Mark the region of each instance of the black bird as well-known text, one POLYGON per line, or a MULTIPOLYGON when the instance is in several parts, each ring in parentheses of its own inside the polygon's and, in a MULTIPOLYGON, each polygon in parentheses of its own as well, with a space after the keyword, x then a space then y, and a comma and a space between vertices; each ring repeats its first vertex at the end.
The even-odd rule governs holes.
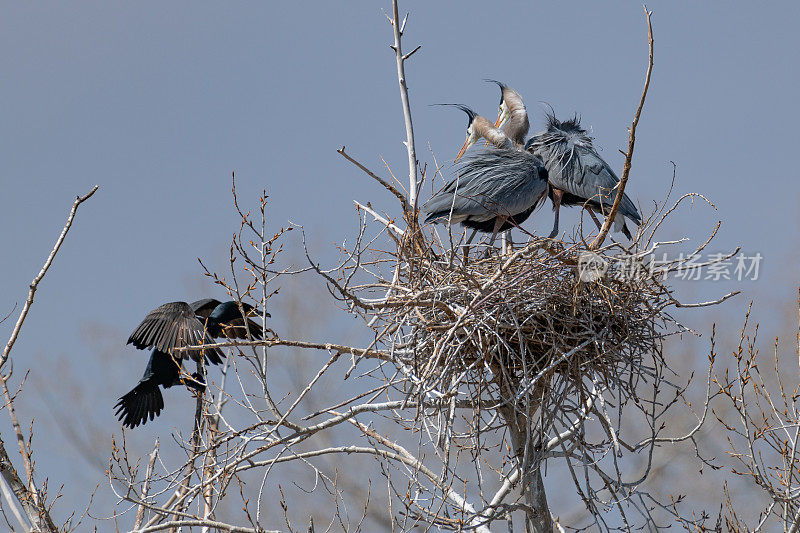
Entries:
MULTIPOLYGON (((210 336, 215 338, 224 337, 232 339, 247 339, 248 329, 250 334, 254 339, 261 339, 261 326, 248 318, 246 328, 238 303, 234 301, 219 302, 218 300, 209 298, 193 302, 191 306, 196 315, 206 320, 207 330, 210 336)), ((242 307, 247 316, 260 314, 259 310, 248 304, 241 302, 242 307)), ((272 316, 267 312, 266 317, 272 316)))
POLYGON ((178 384, 182 384, 202 392, 205 388, 205 383, 199 380, 199 375, 195 373, 188 377, 182 367, 182 359, 175 359, 171 355, 155 349, 152 353, 144 373, 138 384, 129 392, 120 398, 115 407, 115 414, 125 427, 133 428, 159 415, 164 406, 164 401, 158 385, 168 388, 178 384))
MULTIPOLYGON (((121 397, 115 407, 115 414, 124 426, 133 428, 159 415, 165 404, 158 385, 168 388, 179 383, 202 392, 206 387, 197 372, 189 376, 182 368, 183 360, 189 358, 199 362, 201 357, 213 364, 220 364, 225 356, 220 348, 199 348, 195 350, 179 351, 174 349, 192 345, 212 344, 215 338, 247 339, 249 334, 252 339, 262 339, 261 326, 249 318, 243 318, 239 308, 239 303, 234 301, 221 302, 214 299, 203 299, 189 304, 185 302, 170 302, 151 311, 129 337, 128 343, 140 349, 154 349, 142 378, 134 389, 121 397)), ((258 310, 246 303, 240 303, 247 315, 254 315, 258 310)))

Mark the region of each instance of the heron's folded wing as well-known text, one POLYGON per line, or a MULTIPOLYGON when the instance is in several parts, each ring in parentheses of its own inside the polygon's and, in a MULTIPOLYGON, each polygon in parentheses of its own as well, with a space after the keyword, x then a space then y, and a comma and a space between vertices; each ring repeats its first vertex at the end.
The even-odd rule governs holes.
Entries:
MULTIPOLYGON (((555 187, 570 194, 578 201, 584 200, 601 207, 607 211, 613 203, 619 179, 609 165, 600 157, 589 141, 577 139, 573 136, 556 134, 552 132, 539 132, 530 139, 527 146, 530 151, 542 158, 548 170, 550 183, 555 187)), ((624 193, 620 208, 620 212, 638 224, 641 220, 638 210, 628 196, 624 193)))
POLYGON ((498 216, 512 216, 527 210, 539 200, 547 188, 546 172, 539 158, 525 151, 488 148, 473 153, 464 158, 464 162, 457 171, 459 177, 452 182, 442 191, 429 200, 423 207, 424 212, 432 213, 426 221, 431 221, 447 217, 452 209, 452 223, 468 219, 476 221, 490 220, 498 216))
MULTIPOLYGON (((577 158, 576 172, 579 174, 574 191, 568 191, 588 199, 593 198, 607 212, 611 207, 615 198, 619 179, 611 168, 593 149, 581 147, 576 150, 577 158)), ((641 220, 641 216, 628 195, 623 193, 619 212, 639 224, 641 220)))

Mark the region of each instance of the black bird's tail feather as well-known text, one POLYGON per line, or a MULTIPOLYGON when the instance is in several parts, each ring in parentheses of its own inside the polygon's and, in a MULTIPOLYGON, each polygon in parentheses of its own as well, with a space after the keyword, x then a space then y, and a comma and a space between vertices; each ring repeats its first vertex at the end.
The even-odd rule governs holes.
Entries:
POLYGON ((152 420, 159 415, 164 406, 163 398, 160 390, 158 384, 153 381, 150 380, 141 382, 129 392, 120 398, 114 408, 116 409, 115 414, 123 425, 132 429, 141 424, 145 424, 148 419, 152 420))

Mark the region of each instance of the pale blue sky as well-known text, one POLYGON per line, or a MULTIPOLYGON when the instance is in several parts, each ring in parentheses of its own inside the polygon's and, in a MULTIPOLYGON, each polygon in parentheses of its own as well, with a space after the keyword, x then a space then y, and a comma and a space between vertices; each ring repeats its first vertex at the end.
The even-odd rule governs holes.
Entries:
MULTIPOLYGON (((137 381, 147 356, 123 345, 129 333, 148 310, 166 301, 222 295, 201 279, 197 256, 224 266, 230 236, 238 228, 229 197, 231 171, 236 170, 242 196, 252 198, 265 186, 273 200, 269 215, 276 226, 291 220, 308 228, 316 254, 325 262, 336 258, 331 243, 354 235, 353 198, 397 212, 392 199, 334 152, 344 144, 355 158, 385 176, 381 155, 399 176, 407 173, 402 117, 384 2, 141 2, 126 4, 99 2, 7 2, 0 20, 0 177, 2 181, 0 315, 24 301, 29 283, 52 246, 74 197, 99 183, 100 191, 83 208, 37 299, 14 352, 16 365, 54 376, 58 359, 77 375, 100 348, 111 359, 85 376, 85 395, 96 407, 90 416, 108 434, 119 429, 110 406, 137 381)), ((677 192, 703 192, 717 204, 719 212, 696 208, 676 217, 663 236, 703 238, 718 219, 724 220, 714 252, 741 246, 748 252, 765 256, 759 282, 686 285, 683 293, 699 299, 739 287, 745 291, 722 315, 737 318, 749 299, 760 296, 765 319, 783 320, 779 313, 796 298, 799 182, 796 150, 800 77, 796 2, 746 3, 652 1, 657 63, 641 124, 628 194, 646 210, 667 191, 674 161, 678 164, 677 192)), ((541 100, 551 104, 560 116, 579 112, 609 163, 620 170, 627 129, 641 91, 647 55, 644 16, 638 2, 403 2, 402 9, 411 11, 405 39, 407 49, 422 43, 407 69, 420 160, 432 162, 428 145, 441 161, 453 157, 464 139, 465 118, 455 110, 427 106, 439 102, 462 102, 491 117, 497 108, 497 88, 481 80, 493 77, 514 86, 526 99, 535 131, 543 126, 541 100)), ((40 440, 39 468, 82 493, 102 476, 79 474, 53 460, 76 455, 40 440)), ((145 426, 143 443, 180 421, 173 408, 165 423, 145 426)), ((548 207, 533 216, 527 227, 546 233, 553 221, 548 207)), ((274 301, 275 328, 280 330, 283 294, 274 301)), ((24 400, 42 411, 40 399, 29 389, 24 400)), ((575 209, 562 216, 563 228, 576 223, 575 209)), ((4 340, 11 331, 11 320, 0 327, 4 340)))

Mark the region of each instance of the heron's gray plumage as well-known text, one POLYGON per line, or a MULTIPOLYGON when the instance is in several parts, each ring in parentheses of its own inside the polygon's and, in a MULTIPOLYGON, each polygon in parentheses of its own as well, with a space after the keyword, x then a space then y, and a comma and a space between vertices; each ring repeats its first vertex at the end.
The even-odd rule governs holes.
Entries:
MULTIPOLYGON (((566 205, 581 205, 587 203, 605 213, 610 210, 614 200, 619 179, 613 170, 599 155, 593 145, 592 140, 581 126, 577 117, 561 122, 552 115, 548 115, 548 126, 546 131, 535 134, 526 144, 526 149, 541 158, 548 172, 550 184, 565 193, 561 202, 566 205)), ((641 216, 628 195, 624 193, 618 213, 639 225, 641 221, 641 216)), ((553 231, 557 233, 557 224, 553 231)), ((623 232, 627 231, 627 227, 623 227, 623 232)))
POLYGON ((457 170, 457 178, 450 182, 422 206, 422 212, 429 214, 424 222, 443 223, 457 223, 486 232, 493 232, 498 217, 510 217, 517 223, 522 221, 515 218, 526 212, 525 219, 547 193, 547 171, 539 158, 525 151, 502 149, 490 147, 467 155, 457 170))

